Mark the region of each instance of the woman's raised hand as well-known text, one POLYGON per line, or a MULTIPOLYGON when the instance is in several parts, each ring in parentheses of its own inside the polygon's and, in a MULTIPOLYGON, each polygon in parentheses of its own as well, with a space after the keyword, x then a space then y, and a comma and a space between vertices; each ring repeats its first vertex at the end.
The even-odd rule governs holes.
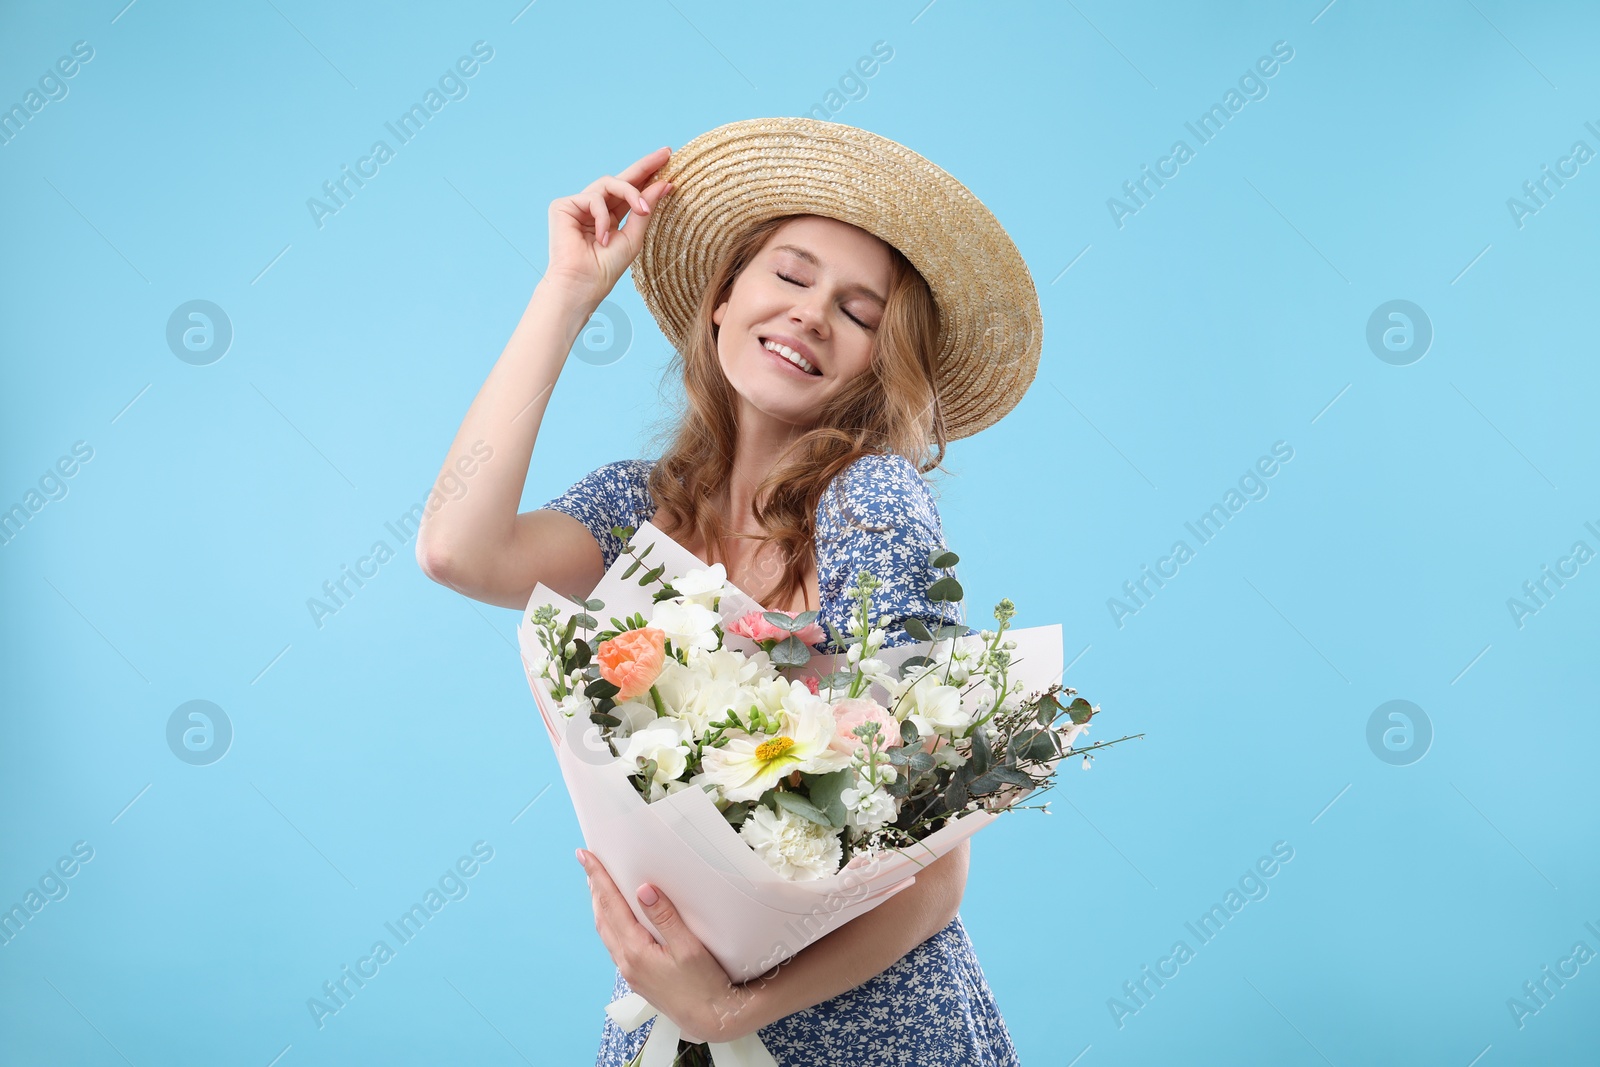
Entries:
POLYGON ((616 176, 603 175, 577 194, 552 201, 549 210, 550 255, 545 281, 593 309, 602 302, 640 251, 653 208, 671 188, 669 183, 651 180, 669 158, 671 149, 664 147, 641 158, 616 176), (621 224, 624 216, 629 216, 625 228, 621 224))

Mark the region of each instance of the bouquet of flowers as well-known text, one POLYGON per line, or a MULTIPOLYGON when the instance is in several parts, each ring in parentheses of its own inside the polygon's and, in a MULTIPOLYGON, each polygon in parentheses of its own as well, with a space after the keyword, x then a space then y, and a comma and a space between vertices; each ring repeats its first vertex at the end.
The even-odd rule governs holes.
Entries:
MULTIPOLYGON (((916 868, 945 854, 998 815, 1053 784, 1060 760, 1081 757, 1086 770, 1098 749, 1128 738, 1076 747, 1100 709, 1063 685, 1060 625, 1011 630, 1014 604, 1000 601, 993 631, 897 620, 921 644, 884 648, 889 620, 872 614, 877 578, 863 570, 847 593, 854 606, 844 634, 817 624, 816 613, 767 612, 730 583, 721 564, 708 567, 647 522, 613 531, 625 542, 623 554, 586 600, 576 601, 537 586, 518 634, 525 671, 551 737, 588 847, 623 886, 651 880, 672 899, 684 921, 737 983, 768 970, 826 933, 912 884, 916 868), (813 654, 825 632, 842 654, 813 654)), ((930 601, 960 602, 962 587, 947 574, 927 590, 930 601)), ((940 549, 929 561, 936 570, 955 566, 957 555, 940 549)), ((625 1013, 636 1025, 648 1017, 641 999, 625 1013)), ((654 928, 630 896, 638 921, 654 928)))
MULTIPOLYGON (((1005 636, 1016 607, 1005 599, 995 609, 997 629, 966 636, 964 626, 942 626, 932 633, 919 619, 906 620, 907 631, 932 645, 927 654, 900 661, 898 671, 876 657, 887 635, 870 611, 877 580, 864 570, 847 594, 855 603, 847 637, 832 631, 834 647, 848 647, 844 670, 795 678, 783 672, 810 668, 811 646, 825 637, 814 611, 795 615, 754 609, 723 627, 718 608, 728 589, 722 564, 667 579, 664 565, 651 568, 637 582, 654 587, 649 618, 637 612, 602 629, 593 615, 605 602, 591 598, 563 619, 554 604, 543 605, 529 616, 540 646, 529 665, 564 715, 580 715, 596 725, 645 802, 688 788, 703 788, 754 853, 786 879, 807 880, 834 874, 858 853, 909 846, 963 812, 1008 810, 1052 776, 1061 758, 1081 755, 1086 769, 1097 746, 1072 747, 1100 709, 1057 683, 1028 696, 1012 661, 1017 642, 1005 636), (731 647, 730 634, 757 646, 750 654, 731 647)), ((931 599, 960 599, 960 586, 948 576, 929 591, 931 599)), ((645 565, 648 545, 622 573, 627 579, 645 565)), ((948 569, 959 558, 943 550, 930 563, 948 569)), ((635 531, 622 526, 616 531, 626 542, 635 531)))

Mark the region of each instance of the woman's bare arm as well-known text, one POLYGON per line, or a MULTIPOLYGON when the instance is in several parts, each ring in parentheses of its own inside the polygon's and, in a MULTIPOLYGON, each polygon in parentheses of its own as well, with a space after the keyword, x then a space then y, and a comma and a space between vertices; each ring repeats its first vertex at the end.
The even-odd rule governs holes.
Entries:
POLYGON ((517 514, 539 428, 567 354, 594 309, 578 297, 541 281, 504 350, 468 410, 435 484, 437 510, 425 514, 416 544, 418 563, 429 577, 475 599, 513 608, 523 608, 536 582, 583 596, 602 576, 602 555, 587 528, 567 515, 539 511, 517 514))
POLYGON ((524 607, 536 582, 570 595, 586 596, 603 574, 603 554, 585 526, 569 516, 548 510, 517 513, 541 422, 566 357, 583 326, 639 252, 652 207, 672 188, 664 181, 645 184, 665 163, 670 153, 664 147, 640 159, 617 176, 602 176, 576 196, 560 198, 550 205, 550 264, 504 350, 469 409, 447 455, 426 508, 415 547, 419 565, 429 577, 476 599, 512 608, 524 607))

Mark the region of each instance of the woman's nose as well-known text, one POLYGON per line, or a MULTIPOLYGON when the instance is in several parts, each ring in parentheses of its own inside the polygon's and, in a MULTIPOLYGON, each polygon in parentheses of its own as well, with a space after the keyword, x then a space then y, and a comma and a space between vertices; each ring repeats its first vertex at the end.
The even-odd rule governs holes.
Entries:
POLYGON ((826 312, 820 305, 820 301, 812 298, 795 304, 791 310, 791 318, 799 327, 820 335, 825 333, 826 312))

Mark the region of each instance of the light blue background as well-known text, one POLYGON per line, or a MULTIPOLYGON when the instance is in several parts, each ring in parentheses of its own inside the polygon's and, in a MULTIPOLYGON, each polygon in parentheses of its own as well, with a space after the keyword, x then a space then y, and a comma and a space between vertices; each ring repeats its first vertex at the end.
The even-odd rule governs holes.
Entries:
MULTIPOLYGON (((805 114, 880 39, 895 54, 834 117, 896 138, 949 169, 1015 234, 1044 304, 1045 344, 1037 381, 1008 419, 951 449, 939 502, 976 622, 1009 594, 1024 625, 1065 624, 1070 683, 1105 709, 1095 735, 1146 734, 1063 776, 1051 811, 1013 814, 977 838, 962 913, 1025 1064, 1571 1064, 1600 1062, 1600 962, 1591 962, 1519 1029, 1506 1002, 1600 927, 1600 821, 1594 796, 1600 563, 1589 563, 1519 628, 1506 603, 1579 540, 1600 551, 1595 305, 1600 162, 1591 162, 1520 228, 1505 203, 1600 123, 1593 5, 1464 0, 1418 3, 923 5, 671 3, 205 4, 115 0, 0 13, 0 103, 9 106, 80 39, 95 55, 0 153, 4 203, 0 508, 17 503, 78 440, 94 455, 0 552, 6 607, 0 904, 10 905, 80 839, 95 855, 0 954, 0 1062, 22 1064, 589 1063, 613 977, 572 851, 580 839, 514 650, 515 612, 473 603, 426 579, 385 524, 424 499, 459 421, 511 332, 546 260, 546 205, 647 152, 741 117, 805 114), (305 1005, 478 840, 495 850, 468 887, 319 1031, 305 1005), (319 230, 305 204, 480 39, 495 54, 430 124, 319 230), (1116 625, 1108 604, 1279 441, 1294 458, 1135 615, 1116 625), (193 298, 220 304, 236 332, 227 356, 206 367, 179 361, 164 340, 169 315, 193 298), (167 717, 188 699, 216 701, 236 731, 225 759, 191 767, 167 748, 167 717), (1395 367, 1366 346, 1367 317, 1392 298, 1420 304, 1436 332, 1424 359, 1395 367), (1436 734, 1424 759, 1393 767, 1367 747, 1367 718, 1391 698, 1419 704, 1436 734), (1295 53, 1214 140, 1198 148, 1185 129, 1280 40, 1295 53), (1295 855, 1207 946, 1184 930, 1280 840, 1295 855), (319 629, 305 603, 380 538, 400 553, 319 629), (1181 137, 1196 156, 1119 229, 1106 202, 1181 137), (1182 938, 1197 954, 1119 1028, 1107 1003, 1182 938)), ((604 461, 642 454, 668 349, 627 280, 612 295, 632 321, 632 348, 608 366, 570 359, 541 435, 523 506, 534 508, 604 461)))

